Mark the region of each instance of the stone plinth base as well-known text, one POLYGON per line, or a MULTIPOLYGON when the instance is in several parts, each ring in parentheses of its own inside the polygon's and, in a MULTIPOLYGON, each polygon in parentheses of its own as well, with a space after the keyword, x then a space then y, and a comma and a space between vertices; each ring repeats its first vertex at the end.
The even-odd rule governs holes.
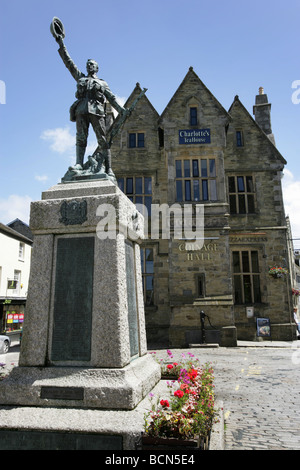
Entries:
POLYGON ((57 185, 44 193, 42 201, 31 203, 31 227, 34 237, 31 272, 19 363, 7 379, 0 382, 0 405, 19 405, 17 406, 132 410, 148 394, 160 379, 160 368, 147 354, 140 252, 139 244, 143 237, 143 219, 132 202, 110 181, 95 180, 57 185), (109 231, 104 230, 109 225, 109 231))
POLYGON ((223 347, 236 347, 237 345, 237 330, 235 326, 225 326, 227 327, 222 327, 221 332, 221 340, 220 345, 223 347))
POLYGON ((160 379, 160 366, 146 355, 133 361, 124 368, 116 369, 99 369, 75 367, 18 367, 14 368, 8 378, 0 383, 1 405, 15 405, 45 407, 65 407, 132 410, 152 389, 160 379))
MULTIPOLYGON (((134 410, 100 410, 96 409, 21 407, 0 407, 0 450, 110 450, 119 451, 130 450, 134 451, 140 439, 141 433, 144 429, 144 414, 151 409, 151 400, 147 395, 134 410)), ((210 441, 210 450, 224 450, 224 434, 223 403, 216 403, 216 408, 220 410, 219 415, 219 423, 214 424, 210 441)), ((154 397, 163 398, 167 397, 169 392, 166 381, 162 380, 153 388, 154 397)))

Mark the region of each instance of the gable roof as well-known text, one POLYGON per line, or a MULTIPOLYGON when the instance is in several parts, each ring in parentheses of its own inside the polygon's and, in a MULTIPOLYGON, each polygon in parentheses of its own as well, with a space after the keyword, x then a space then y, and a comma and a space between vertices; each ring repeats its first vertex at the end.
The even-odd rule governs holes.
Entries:
MULTIPOLYGON (((142 91, 142 89, 139 83, 137 82, 135 87, 130 95, 127 100, 124 106, 127 107, 128 107, 132 100, 133 101, 142 91)), ((148 103, 152 109, 154 113, 158 118, 160 116, 150 101, 145 93, 141 99, 143 100, 145 99, 148 103)))
POLYGON ((160 117, 161 120, 167 111, 172 105, 175 100, 177 95, 180 91, 192 77, 197 79, 203 88, 206 93, 213 99, 213 101, 222 114, 228 118, 228 120, 231 120, 231 118, 227 111, 225 109, 205 85, 194 71, 192 66, 191 66, 188 71, 186 75, 174 94, 171 99, 162 113, 160 117))
POLYGON ((278 158, 284 165, 288 163, 287 162, 274 144, 268 137, 248 111, 245 107, 241 102, 238 95, 236 95, 233 102, 230 107, 228 111, 229 115, 235 106, 239 106, 251 121, 266 141, 270 145, 272 150, 274 151, 278 158))
POLYGON ((31 245, 33 244, 33 241, 30 239, 4 224, 0 223, 0 233, 2 233, 5 235, 31 245))
POLYGON ((8 227, 14 230, 27 238, 31 240, 33 240, 33 235, 31 230, 28 224, 27 224, 18 218, 14 219, 14 220, 7 224, 8 227))
MULTIPOLYGON (((112 134, 116 129, 115 135, 117 135, 126 122, 130 118, 132 114, 130 115, 121 123, 120 122, 123 118, 119 113, 116 118, 113 121, 110 127, 107 132, 108 138, 110 134, 112 134)), ((136 85, 134 89, 126 101, 124 105, 125 108, 128 108, 133 101, 137 98, 142 91, 142 90, 139 83, 136 83, 136 85)), ((158 113, 151 103, 145 93, 141 98, 141 101, 145 100, 152 110, 155 116, 155 119, 158 119, 159 115, 158 113)), ((111 144, 113 141, 112 136, 111 139, 111 144)), ((134 113, 134 110, 131 112, 134 113)))

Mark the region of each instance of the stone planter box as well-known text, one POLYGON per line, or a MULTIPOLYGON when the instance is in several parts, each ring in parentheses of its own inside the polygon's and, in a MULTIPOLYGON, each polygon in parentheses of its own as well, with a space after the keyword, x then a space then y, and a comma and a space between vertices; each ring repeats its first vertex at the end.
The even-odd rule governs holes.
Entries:
POLYGON ((154 437, 146 436, 143 432, 142 434, 140 442, 137 446, 137 450, 179 450, 192 451, 209 450, 209 436, 199 436, 192 439, 183 439, 160 437, 154 437))

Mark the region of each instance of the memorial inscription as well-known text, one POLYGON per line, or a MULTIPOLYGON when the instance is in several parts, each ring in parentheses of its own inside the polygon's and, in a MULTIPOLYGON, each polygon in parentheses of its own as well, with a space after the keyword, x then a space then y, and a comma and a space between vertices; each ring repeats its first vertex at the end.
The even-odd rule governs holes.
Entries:
POLYGON ((81 237, 69 238, 58 238, 57 245, 54 304, 53 323, 52 348, 51 359, 54 361, 90 361, 91 352, 92 301, 93 297, 94 244, 94 237, 81 237))
POLYGON ((69 400, 83 400, 84 398, 84 389, 81 387, 70 387, 48 386, 42 386, 41 389, 40 397, 44 399, 55 399, 60 400, 58 399, 69 400))
POLYGON ((126 255, 126 266, 127 288, 128 312, 129 331, 130 341, 130 349, 131 357, 139 353, 138 346, 139 339, 138 336, 138 325, 137 312, 136 289, 135 272, 134 255, 134 251, 133 244, 127 240, 125 245, 126 255))
POLYGON ((122 436, 118 435, 66 432, 37 431, 23 430, 9 430, 5 429, 0 431, 0 450, 86 450, 123 450, 123 440, 122 436))

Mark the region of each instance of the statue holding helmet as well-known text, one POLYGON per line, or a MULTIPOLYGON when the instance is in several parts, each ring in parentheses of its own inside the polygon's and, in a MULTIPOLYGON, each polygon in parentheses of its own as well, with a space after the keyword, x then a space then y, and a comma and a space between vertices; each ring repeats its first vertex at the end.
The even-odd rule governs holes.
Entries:
POLYGON ((65 31, 62 23, 58 18, 54 18, 50 27, 51 32, 59 45, 59 53, 65 65, 77 83, 76 100, 72 105, 70 109, 70 120, 76 123, 76 164, 69 169, 63 180, 72 180, 74 175, 92 174, 105 175, 114 180, 115 177, 111 167, 111 157, 110 144, 107 138, 106 109, 107 100, 121 116, 123 122, 131 111, 121 106, 117 101, 115 96, 111 91, 107 83, 97 76, 98 70, 98 65, 96 61, 92 59, 88 60, 86 66, 87 74, 80 71, 71 58, 64 43, 65 31), (90 124, 96 135, 98 146, 93 155, 89 157, 87 162, 84 164, 84 157, 87 145, 88 134, 90 124))

